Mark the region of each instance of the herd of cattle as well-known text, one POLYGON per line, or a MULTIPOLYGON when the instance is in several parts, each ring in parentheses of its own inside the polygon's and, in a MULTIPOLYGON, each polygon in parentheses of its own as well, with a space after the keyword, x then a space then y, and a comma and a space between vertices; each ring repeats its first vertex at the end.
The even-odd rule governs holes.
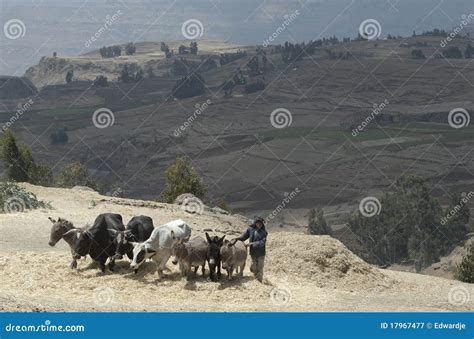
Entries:
POLYGON ((163 270, 168 260, 172 255, 172 263, 179 266, 181 274, 189 280, 192 276, 192 269, 196 275, 198 270, 202 266, 202 274, 205 275, 205 264, 208 263, 211 281, 217 281, 221 276, 221 267, 226 270, 228 279, 232 279, 234 269, 242 277, 247 255, 247 249, 243 242, 226 240, 225 235, 221 237, 206 235, 206 240, 198 236, 191 239, 191 227, 181 220, 175 220, 155 228, 152 219, 147 216, 134 216, 125 228, 121 214, 105 213, 98 216, 91 227, 77 228, 70 221, 60 218, 56 220, 49 218, 53 225, 51 231, 49 245, 54 246, 60 239, 64 239, 69 245, 73 259, 70 266, 73 269, 77 267, 77 260, 88 255, 99 264, 101 271, 105 272, 107 259, 109 270, 114 271, 115 260, 120 259, 125 255, 131 260, 130 266, 136 274, 140 266, 148 259, 154 260, 159 277, 163 277, 163 270))

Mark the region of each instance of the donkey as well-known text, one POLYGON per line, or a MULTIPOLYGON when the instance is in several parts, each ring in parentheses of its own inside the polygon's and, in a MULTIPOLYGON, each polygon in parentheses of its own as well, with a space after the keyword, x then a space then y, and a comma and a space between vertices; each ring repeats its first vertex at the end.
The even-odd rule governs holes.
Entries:
POLYGON ((210 272, 210 277, 211 281, 218 281, 221 277, 221 257, 220 250, 222 246, 224 241, 225 235, 220 238, 217 236, 210 237, 208 233, 205 233, 208 244, 208 248, 207 259, 210 272), (217 271, 217 279, 216 276, 216 269, 217 271))
POLYGON ((76 227, 69 221, 65 219, 59 218, 55 220, 49 216, 48 218, 53 224, 50 235, 50 239, 48 243, 53 248, 59 240, 63 239, 67 242, 70 247, 72 258, 73 259, 70 265, 70 268, 73 269, 77 268, 77 259, 80 259, 81 257, 75 254, 75 243, 77 239, 77 233, 68 232, 75 229, 79 231, 81 230, 76 227))
POLYGON ((177 239, 173 242, 172 249, 172 263, 176 265, 179 262, 182 275, 186 275, 188 281, 191 280, 191 273, 193 267, 194 269, 194 274, 197 275, 197 272, 200 266, 202 267, 202 275, 205 276, 205 266, 208 250, 208 243, 201 237, 196 237, 188 241, 186 238, 177 239))
POLYGON ((220 250, 222 264, 222 268, 227 271, 228 280, 232 280, 232 275, 235 268, 237 274, 242 277, 246 262, 247 254, 247 249, 245 245, 242 241, 230 241, 226 240, 220 250))

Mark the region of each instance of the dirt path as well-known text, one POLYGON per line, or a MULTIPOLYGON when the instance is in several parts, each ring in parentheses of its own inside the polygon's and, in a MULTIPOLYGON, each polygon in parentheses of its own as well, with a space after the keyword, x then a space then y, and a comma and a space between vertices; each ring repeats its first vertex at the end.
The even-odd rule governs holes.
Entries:
POLYGON ((192 225, 194 234, 200 234, 206 229, 217 230, 217 234, 238 234, 245 228, 245 218, 205 212, 201 215, 189 215, 178 206, 104 197, 92 192, 37 187, 28 185, 28 189, 37 194, 39 198, 50 202, 55 210, 37 210, 19 214, 0 215, 0 311, 467 311, 473 309, 474 286, 445 279, 409 273, 380 270, 363 262, 335 239, 285 232, 272 233, 269 237, 265 284, 261 284, 254 280, 246 267, 243 278, 215 283, 200 275, 194 282, 187 282, 180 277, 175 267, 169 262, 166 278, 159 280, 153 263, 147 263, 136 276, 130 271, 126 260, 118 262, 117 272, 101 274, 90 259, 80 260, 78 270, 69 269, 70 256, 67 245, 61 241, 54 249, 47 245, 51 223, 47 220, 48 216, 60 216, 69 219, 79 226, 87 222, 91 223, 97 214, 104 212, 120 212, 126 221, 135 214, 150 215, 154 220, 155 226, 175 218, 182 218, 192 225))

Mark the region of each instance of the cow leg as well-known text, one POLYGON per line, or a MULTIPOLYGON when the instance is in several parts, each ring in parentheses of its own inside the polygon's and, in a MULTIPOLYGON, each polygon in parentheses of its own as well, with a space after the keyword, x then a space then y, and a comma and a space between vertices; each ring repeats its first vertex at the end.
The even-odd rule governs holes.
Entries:
POLYGON ((70 265, 70 268, 73 269, 77 268, 77 261, 74 257, 70 265))
POLYGON ((100 261, 99 263, 99 267, 102 273, 105 273, 106 268, 105 263, 105 261, 100 261))
POLYGON ((194 269, 194 274, 197 275, 197 272, 199 268, 199 266, 195 266, 194 269))
POLYGON ((217 278, 220 279, 221 277, 221 265, 219 261, 217 264, 217 278))
POLYGON ((191 279, 192 270, 190 266, 187 270, 186 275, 186 280, 188 281, 192 280, 191 279))
POLYGON ((109 270, 113 272, 114 271, 115 263, 115 258, 112 258, 111 256, 108 266, 109 270))
POLYGON ((232 276, 234 268, 233 266, 230 266, 228 270, 228 279, 229 281, 232 280, 232 276))
POLYGON ((127 257, 131 260, 133 260, 133 251, 129 251, 128 253, 127 251, 127 257))
POLYGON ((202 275, 205 276, 205 261, 202 265, 202 275))

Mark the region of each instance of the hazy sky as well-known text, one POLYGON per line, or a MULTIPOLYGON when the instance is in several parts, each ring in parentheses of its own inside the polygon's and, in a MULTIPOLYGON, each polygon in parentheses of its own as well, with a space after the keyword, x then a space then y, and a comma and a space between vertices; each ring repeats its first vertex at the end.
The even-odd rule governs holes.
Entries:
POLYGON ((203 28, 202 39, 217 39, 244 44, 260 44, 284 22, 285 16, 299 11, 297 16, 279 37, 279 43, 286 40, 301 41, 334 35, 356 37, 361 22, 367 19, 376 19, 380 24, 383 34, 410 35, 413 30, 420 31, 437 27, 449 29, 459 24, 463 16, 474 12, 474 0, 298 0, 275 1, 265 0, 114 0, 0 0, 0 17, 3 31, 0 35, 0 74, 22 75, 28 67, 38 62, 42 55, 51 55, 54 50, 61 54, 79 54, 111 44, 138 41, 183 40, 183 34, 181 29, 184 22, 190 19, 199 20, 203 28), (17 39, 9 39, 5 34, 5 26, 12 19, 19 19, 24 27, 18 26, 23 31, 17 39), (118 12, 117 19, 101 34, 97 41, 88 46, 87 41, 104 26, 107 16, 111 17, 118 12))

